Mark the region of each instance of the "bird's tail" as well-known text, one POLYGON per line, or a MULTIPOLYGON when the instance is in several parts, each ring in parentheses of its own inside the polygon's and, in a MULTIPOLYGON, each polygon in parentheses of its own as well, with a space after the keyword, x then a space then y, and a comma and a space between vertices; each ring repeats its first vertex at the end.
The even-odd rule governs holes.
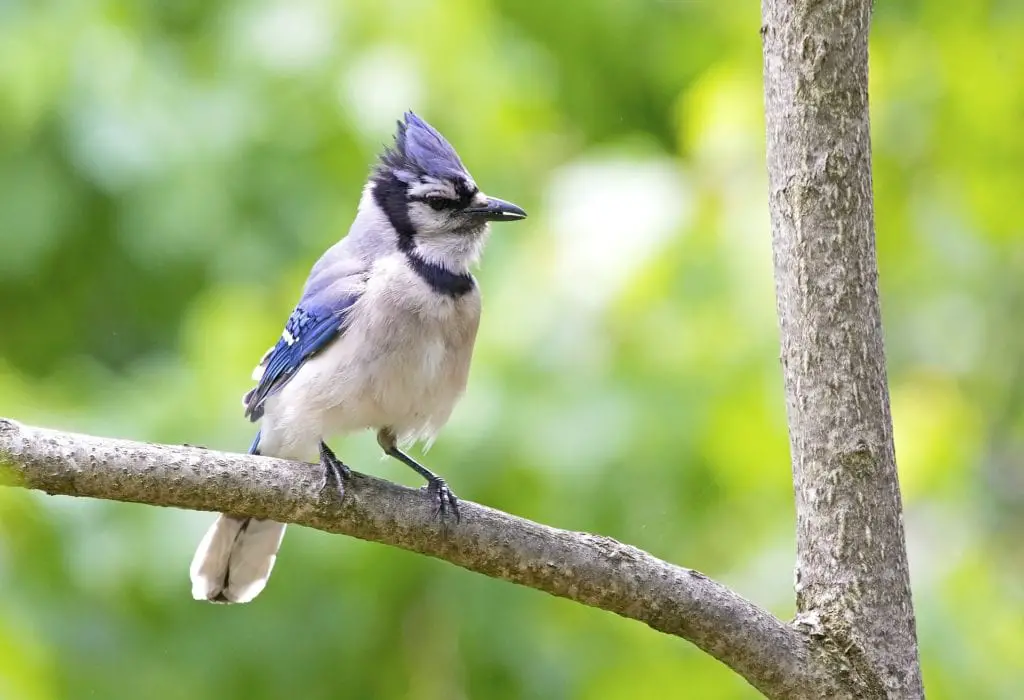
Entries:
MULTIPOLYGON (((190 570, 193 597, 197 600, 225 603, 244 603, 253 600, 265 587, 275 563, 277 552, 285 532, 286 525, 272 521, 221 514, 208 530, 197 548, 190 570)), ((249 452, 257 454, 258 436, 249 452)))
POLYGON ((265 587, 275 563, 277 552, 285 532, 285 524, 252 518, 242 518, 221 514, 208 530, 198 547, 191 566, 192 594, 195 599, 221 603, 243 603, 252 601, 265 587))

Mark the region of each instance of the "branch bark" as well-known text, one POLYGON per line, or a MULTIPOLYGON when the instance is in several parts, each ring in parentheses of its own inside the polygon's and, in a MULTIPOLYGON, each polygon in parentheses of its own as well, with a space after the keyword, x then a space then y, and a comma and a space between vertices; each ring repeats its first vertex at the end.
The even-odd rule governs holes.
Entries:
POLYGON ((870 684, 866 697, 923 698, 892 433, 878 290, 873 214, 868 96, 868 36, 872 0, 762 0, 768 162, 776 287, 798 521, 797 602, 799 616, 819 622, 827 637, 842 648, 870 684))
POLYGON ((657 630, 684 638, 731 667, 769 698, 851 698, 850 664, 802 627, 788 624, 697 571, 671 565, 640 550, 605 537, 556 529, 462 500, 462 523, 443 531, 432 516, 432 508, 421 492, 356 473, 347 484, 344 498, 323 487, 324 475, 318 466, 266 457, 225 453, 191 447, 148 444, 46 430, 0 419, 0 482, 56 494, 249 515, 383 543, 435 557, 482 574, 520 584, 646 623, 657 630))

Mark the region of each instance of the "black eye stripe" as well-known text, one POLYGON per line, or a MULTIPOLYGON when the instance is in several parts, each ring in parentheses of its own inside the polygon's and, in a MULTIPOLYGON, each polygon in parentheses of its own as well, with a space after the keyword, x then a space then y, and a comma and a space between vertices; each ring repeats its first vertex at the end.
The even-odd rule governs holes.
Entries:
POLYGON ((462 209, 470 206, 474 198, 479 193, 479 189, 467 181, 456 178, 450 183, 454 191, 454 198, 446 196, 436 191, 428 194, 418 195, 409 195, 409 200, 422 202, 427 204, 437 211, 462 209))
POLYGON ((458 199, 467 205, 478 192, 478 188, 469 186, 466 182, 460 180, 455 182, 454 186, 458 199))
POLYGON ((437 195, 431 195, 429 196, 420 196, 410 197, 411 200, 425 203, 435 210, 439 211, 447 209, 459 209, 466 206, 460 201, 437 195))

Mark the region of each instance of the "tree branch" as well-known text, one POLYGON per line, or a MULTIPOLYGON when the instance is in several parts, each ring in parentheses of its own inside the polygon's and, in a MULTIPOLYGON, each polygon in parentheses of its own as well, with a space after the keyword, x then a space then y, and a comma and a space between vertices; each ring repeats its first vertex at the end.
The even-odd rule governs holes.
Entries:
POLYGON ((318 466, 266 457, 225 453, 196 448, 139 443, 40 429, 0 418, 0 483, 62 494, 199 510, 231 512, 291 523, 395 546, 435 557, 488 576, 514 582, 643 622, 656 629, 688 640, 735 670, 770 698, 851 697, 833 671, 843 660, 833 657, 809 634, 785 623, 697 571, 673 566, 640 550, 605 537, 555 529, 466 501, 461 502, 462 522, 442 532, 423 493, 360 474, 353 474, 342 500, 330 489, 322 489, 325 477, 318 466))
POLYGON ((768 167, 776 286, 797 509, 797 606, 800 615, 819 620, 828 638, 848 650, 847 655, 870 683, 868 697, 923 698, 903 527, 901 499, 895 462, 879 300, 873 216, 868 91, 868 36, 872 0, 762 0, 768 167))

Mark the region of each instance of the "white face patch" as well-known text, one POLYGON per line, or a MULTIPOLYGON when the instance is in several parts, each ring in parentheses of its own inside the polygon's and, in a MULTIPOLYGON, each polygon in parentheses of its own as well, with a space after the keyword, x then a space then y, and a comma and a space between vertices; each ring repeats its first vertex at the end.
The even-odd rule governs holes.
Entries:
POLYGON ((475 183, 467 176, 463 176, 458 182, 422 175, 419 180, 409 183, 407 191, 409 199, 407 205, 408 217, 416 232, 416 248, 424 258, 449 270, 464 270, 478 259, 481 240, 486 231, 486 223, 461 213, 462 202, 474 207, 482 198, 485 203, 487 199, 478 193, 475 183), (447 201, 436 209, 432 198, 440 198, 447 201), (472 188, 473 198, 466 200, 466 187, 472 188))
MULTIPOLYGON (((414 198, 422 198, 432 196, 437 196, 455 200, 460 199, 460 191, 465 192, 467 188, 471 191, 477 190, 479 196, 478 188, 470 176, 464 176, 460 185, 460 189, 456 189, 455 185, 449 180, 436 178, 425 175, 408 185, 408 195, 414 198)), ((475 196, 473 202, 478 201, 475 196)))
POLYGON ((435 211, 426 203, 413 201, 409 203, 408 211, 410 220, 413 224, 417 233, 416 240, 421 240, 447 234, 453 233, 456 222, 452 210, 435 211))
POLYGON ((418 181, 410 185, 408 191, 410 197, 417 197, 438 196, 450 199, 456 199, 457 195, 454 188, 450 182, 444 181, 429 177, 425 177, 418 181))

